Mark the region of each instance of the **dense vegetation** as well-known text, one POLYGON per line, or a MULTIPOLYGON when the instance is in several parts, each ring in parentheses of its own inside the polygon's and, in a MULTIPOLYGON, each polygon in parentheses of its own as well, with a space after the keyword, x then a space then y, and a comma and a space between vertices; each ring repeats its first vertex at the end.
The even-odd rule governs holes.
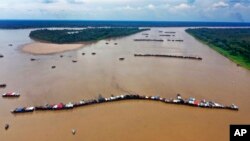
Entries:
POLYGON ((13 29, 34 28, 39 28, 60 27, 64 27, 62 28, 69 27, 120 27, 198 27, 196 26, 203 27, 210 26, 216 27, 220 26, 224 27, 241 26, 250 26, 250 23, 246 23, 246 22, 242 23, 236 22, 181 22, 171 21, 173 22, 165 21, 98 21, 70 20, 0 20, 0 29, 13 29))
POLYGON ((205 28, 200 28, 196 29, 188 29, 185 31, 192 35, 196 38, 209 45, 209 46, 238 64, 250 69, 250 28, 229 28, 225 29, 205 28))
POLYGON ((87 28, 89 29, 74 30, 70 29, 59 30, 55 30, 43 29, 39 30, 31 31, 29 37, 35 40, 61 44, 66 43, 86 42, 89 41, 97 41, 103 39, 115 37, 120 37, 130 35, 139 32, 144 31, 149 29, 129 28, 87 28))

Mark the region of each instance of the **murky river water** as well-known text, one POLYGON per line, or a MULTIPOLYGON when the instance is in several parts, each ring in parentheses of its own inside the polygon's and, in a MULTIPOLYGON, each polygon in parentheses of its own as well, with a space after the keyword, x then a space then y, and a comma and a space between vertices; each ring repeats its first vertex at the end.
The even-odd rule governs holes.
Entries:
POLYGON ((4 58, 0 58, 0 83, 7 83, 6 89, 0 89, 0 94, 9 91, 19 91, 22 96, 17 99, 0 99, 0 141, 26 141, 30 140, 43 141, 53 141, 57 140, 66 141, 74 140, 101 141, 136 141, 141 140, 148 141, 157 140, 161 141, 166 140, 180 141, 185 140, 189 141, 199 140, 208 141, 212 140, 229 141, 229 124, 250 124, 250 71, 237 66, 226 58, 196 40, 185 32, 183 28, 152 28, 151 31, 146 31, 151 39, 164 39, 164 42, 133 42, 134 38, 146 38, 140 33, 123 38, 100 41, 78 50, 50 55, 33 55, 22 52, 20 46, 31 41, 28 36, 30 30, 0 30, 0 54, 4 54, 4 58), (82 99, 95 98, 100 94, 104 96, 117 95, 126 92, 132 92, 144 95, 158 95, 169 98, 175 97, 176 93, 181 93, 183 97, 194 97, 201 99, 213 100, 225 104, 235 103, 241 108, 238 112, 222 110, 203 109, 183 106, 163 104, 158 102, 130 101, 117 102, 79 108, 71 111, 43 112, 36 112, 32 114, 16 115, 11 114, 10 110, 18 106, 42 105, 46 103, 52 103, 78 101, 82 99), (203 57, 202 61, 167 58, 134 58, 133 53, 177 54, 176 55, 198 56, 203 57), (159 30, 176 32, 175 37, 159 37, 159 30), (167 39, 184 39, 184 42, 168 42, 167 39), (11 128, 7 131, 3 130, 5 123, 9 123, 11 128), (72 127, 78 131, 74 137, 71 133, 72 127), (125 61, 119 61, 119 57, 124 57, 125 61), (76 63, 72 63, 73 58, 79 61, 76 63), (32 62, 30 58, 39 59, 32 62), (90 55, 93 51, 97 55, 90 55), (11 42, 14 46, 8 46, 11 42), (61 59, 60 55, 65 55, 61 59), (55 69, 50 68, 55 65, 55 69))

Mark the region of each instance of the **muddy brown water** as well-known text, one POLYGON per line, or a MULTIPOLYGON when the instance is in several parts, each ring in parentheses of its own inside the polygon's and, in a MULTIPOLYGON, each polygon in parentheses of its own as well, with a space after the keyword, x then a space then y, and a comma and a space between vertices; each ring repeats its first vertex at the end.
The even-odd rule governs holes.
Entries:
POLYGON ((42 141, 53 141, 57 140, 66 141, 84 140, 89 141, 129 141, 136 141, 140 140, 149 141, 161 141, 166 140, 181 141, 185 140, 189 141, 199 140, 208 141, 212 140, 229 141, 229 124, 250 124, 250 71, 237 66, 226 58, 196 40, 185 32, 183 28, 152 28, 151 31, 146 31, 152 39, 158 38, 166 40, 162 42, 133 42, 134 38, 145 38, 141 33, 123 38, 100 41, 78 50, 49 55, 32 55, 20 51, 20 46, 33 41, 28 38, 29 30, 0 30, 0 52, 5 57, 0 59, 0 83, 7 83, 6 89, 0 89, 0 94, 9 91, 19 91, 22 96, 17 99, 6 99, 0 98, 0 141, 27 141, 31 140, 42 141), (204 109, 175 105, 171 105, 155 102, 135 101, 124 101, 84 107, 68 111, 44 112, 36 112, 31 114, 15 115, 11 114, 10 110, 19 106, 42 105, 46 103, 52 103, 78 101, 82 99, 95 98, 100 94, 104 96, 117 95, 125 92, 132 92, 144 95, 158 95, 169 98, 175 97, 176 93, 181 93, 183 97, 194 97, 201 99, 213 100, 225 104, 236 103, 241 109, 237 111, 204 109), (192 56, 199 56, 204 59, 200 61, 171 58, 134 58, 133 53, 150 54, 166 54, 192 56), (176 31, 176 37, 160 37, 158 30, 169 31, 176 31), (168 42, 167 39, 184 39, 184 42, 168 42), (10 124, 10 128, 6 132, 4 128, 6 123, 10 124), (71 132, 72 128, 78 130, 74 136, 71 132), (36 58, 36 61, 30 61, 30 58, 36 58), (122 57, 126 60, 118 61, 122 57), (79 60, 73 64, 72 60, 79 60), (97 55, 91 55, 93 51, 97 55), (7 45, 13 43, 12 47, 7 45), (55 70, 50 68, 56 66, 55 70), (64 55, 61 59, 60 55, 64 55))

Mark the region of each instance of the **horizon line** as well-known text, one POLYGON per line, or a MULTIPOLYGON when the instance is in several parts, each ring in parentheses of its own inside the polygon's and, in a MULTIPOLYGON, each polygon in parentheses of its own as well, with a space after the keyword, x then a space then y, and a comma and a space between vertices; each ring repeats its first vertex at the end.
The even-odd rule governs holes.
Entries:
POLYGON ((0 21, 99 21, 116 22, 189 22, 206 23, 250 23, 250 21, 245 22, 237 21, 177 21, 179 20, 175 21, 171 21, 159 20, 89 20, 73 19, 0 19, 0 21))

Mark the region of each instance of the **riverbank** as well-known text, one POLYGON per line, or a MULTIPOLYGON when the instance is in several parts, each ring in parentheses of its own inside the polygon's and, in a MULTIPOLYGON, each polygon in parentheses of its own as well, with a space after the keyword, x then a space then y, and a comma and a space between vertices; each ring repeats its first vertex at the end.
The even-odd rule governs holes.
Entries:
POLYGON ((22 50, 22 51, 33 54, 50 54, 63 52, 77 49, 81 48, 85 46, 85 44, 55 44, 49 43, 33 42, 35 43, 31 43, 23 45, 22 50))
POLYGON ((249 43, 248 37, 250 36, 250 30, 242 29, 221 29, 217 30, 213 29, 202 28, 198 29, 188 29, 185 31, 201 42, 207 45, 222 55, 226 57, 232 61, 238 65, 236 66, 241 66, 249 70, 250 70, 250 66, 249 51, 248 47, 249 43))
POLYGON ((214 50, 227 58, 233 62, 236 63, 237 66, 241 66, 249 70, 250 70, 250 63, 246 62, 243 57, 239 56, 235 56, 231 55, 230 54, 229 52, 218 47, 202 40, 201 40, 193 35, 191 34, 189 35, 191 35, 196 39, 204 44, 205 44, 214 50))

